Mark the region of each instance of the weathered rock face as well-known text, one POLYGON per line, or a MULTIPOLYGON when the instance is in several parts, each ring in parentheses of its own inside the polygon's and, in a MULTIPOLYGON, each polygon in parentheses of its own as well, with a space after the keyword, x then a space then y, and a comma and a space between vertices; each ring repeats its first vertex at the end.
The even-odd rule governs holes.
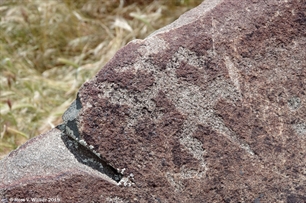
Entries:
MULTIPOLYGON (((0 193, 3 199, 32 197, 41 198, 56 197, 66 202, 164 202, 306 202, 306 34, 306 2, 297 0, 281 1, 273 0, 269 1, 207 0, 198 7, 185 14, 176 22, 154 33, 144 40, 133 41, 119 51, 113 58, 93 79, 82 86, 77 99, 63 116, 65 123, 52 131, 35 139, 11 154, 0 162, 0 193), (25 158, 36 167, 31 168, 25 167, 19 162, 25 158), (35 148, 42 157, 33 157, 32 153, 35 148), (54 147, 49 148, 38 143, 49 143, 54 147), (42 160, 45 155, 51 164, 47 164, 42 160), (55 154, 56 149, 61 150, 60 156, 55 154)), ((24 166, 32 165, 27 162, 24 166)))

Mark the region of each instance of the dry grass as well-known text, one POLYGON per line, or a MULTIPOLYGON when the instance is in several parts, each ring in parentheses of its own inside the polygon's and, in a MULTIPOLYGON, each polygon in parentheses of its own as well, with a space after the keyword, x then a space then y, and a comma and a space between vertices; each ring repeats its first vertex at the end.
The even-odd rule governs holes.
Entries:
POLYGON ((43 0, 0 0, 0 85, 0 159, 9 152, 36 135, 46 131, 61 122, 61 115, 73 100, 79 87, 87 80, 91 78, 114 54, 117 50, 133 39, 140 39, 144 38, 157 29, 170 23, 187 10, 199 4, 202 0, 175 0, 171 1, 137 0, 43 0))

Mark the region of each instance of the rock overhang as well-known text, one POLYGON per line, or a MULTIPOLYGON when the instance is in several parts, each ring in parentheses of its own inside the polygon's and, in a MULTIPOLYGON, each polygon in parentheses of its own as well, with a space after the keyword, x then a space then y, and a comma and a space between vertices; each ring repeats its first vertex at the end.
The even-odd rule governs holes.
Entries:
MULTIPOLYGON (((142 201, 197 202, 201 200, 212 201, 275 201, 280 199, 296 202, 305 200, 305 125, 305 81, 306 75, 305 46, 306 42, 305 5, 302 1, 236 1, 206 1, 194 11, 182 16, 177 22, 153 34, 144 40, 133 41, 116 53, 113 59, 98 73, 94 79, 84 84, 79 91, 79 100, 71 106, 77 110, 67 122, 76 121, 71 126, 73 132, 78 131, 78 139, 101 156, 104 161, 123 176, 125 188, 113 186, 106 189, 102 182, 98 183, 101 196, 95 199, 119 198, 123 201, 142 201)), ((85 183, 98 181, 81 179, 89 190, 94 189, 85 183)), ((72 115, 69 109, 67 115, 72 115)))

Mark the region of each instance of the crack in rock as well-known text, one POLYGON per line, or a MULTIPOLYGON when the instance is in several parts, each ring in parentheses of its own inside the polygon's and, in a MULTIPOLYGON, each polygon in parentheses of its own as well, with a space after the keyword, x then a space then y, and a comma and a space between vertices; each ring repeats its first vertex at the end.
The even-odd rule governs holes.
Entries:
POLYGON ((82 105, 80 101, 79 94, 76 99, 69 107, 63 115, 64 123, 57 126, 56 128, 62 132, 61 140, 62 139, 66 146, 79 162, 88 166, 108 176, 114 180, 114 181, 118 182, 122 179, 123 175, 110 165, 102 158, 100 154, 95 151, 93 146, 89 145, 82 139, 80 139, 80 134, 78 128, 78 122, 77 117, 79 113, 82 108, 82 105))

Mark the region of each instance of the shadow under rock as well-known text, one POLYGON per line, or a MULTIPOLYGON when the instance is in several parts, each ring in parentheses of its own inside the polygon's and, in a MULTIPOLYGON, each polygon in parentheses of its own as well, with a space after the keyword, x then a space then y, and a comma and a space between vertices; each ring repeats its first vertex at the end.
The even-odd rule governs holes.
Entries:
POLYGON ((111 166, 109 165, 95 154, 85 147, 70 137, 62 133, 61 138, 69 150, 75 157, 79 162, 92 168, 93 169, 98 171, 108 176, 115 181, 118 182, 122 179, 122 174, 121 174, 115 169, 111 166))

